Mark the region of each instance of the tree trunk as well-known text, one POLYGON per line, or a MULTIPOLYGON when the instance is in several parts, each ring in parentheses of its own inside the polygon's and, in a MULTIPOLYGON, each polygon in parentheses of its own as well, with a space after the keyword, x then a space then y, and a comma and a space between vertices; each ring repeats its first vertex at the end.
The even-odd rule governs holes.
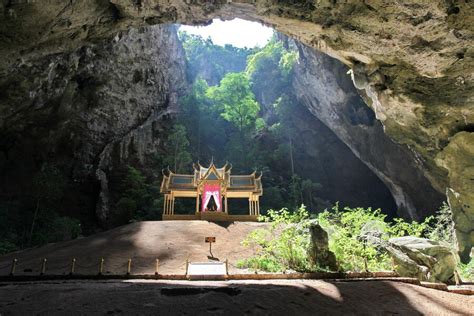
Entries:
POLYGON ((201 115, 199 111, 198 124, 198 140, 197 159, 199 160, 201 157, 201 115))
POLYGON ((40 204, 40 199, 37 200, 36 208, 34 213, 31 227, 30 232, 28 239, 28 246, 31 246, 32 239, 33 237, 34 230, 37 218, 39 212, 40 204))
POLYGON ((292 138, 290 134, 289 139, 290 155, 291 173, 292 177, 292 181, 294 181, 295 172, 294 168, 294 164, 293 153, 292 138))
POLYGON ((177 143, 175 148, 174 163, 174 172, 177 173, 178 173, 177 169, 178 159, 177 155, 178 151, 178 145, 177 143))

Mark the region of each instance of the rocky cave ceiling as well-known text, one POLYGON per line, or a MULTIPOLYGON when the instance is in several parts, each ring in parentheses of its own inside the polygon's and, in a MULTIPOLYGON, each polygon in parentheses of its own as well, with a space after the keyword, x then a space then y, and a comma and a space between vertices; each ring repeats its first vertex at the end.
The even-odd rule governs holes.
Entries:
MULTIPOLYGON (((317 50, 337 59, 352 69, 353 81, 359 92, 383 126, 385 133, 395 142, 402 145, 411 153, 412 161, 438 192, 447 192, 453 210, 461 253, 465 256, 474 242, 474 18, 474 4, 468 0, 450 1, 346 1, 342 4, 330 0, 300 1, 262 0, 249 1, 107 0, 48 1, 4 0, 0 5, 0 75, 4 76, 15 66, 32 64, 42 57, 72 51, 89 44, 112 38, 118 33, 148 25, 170 23, 205 24, 214 18, 231 19, 235 17, 261 22, 317 50)), ((364 161, 364 152, 358 153, 364 161)))

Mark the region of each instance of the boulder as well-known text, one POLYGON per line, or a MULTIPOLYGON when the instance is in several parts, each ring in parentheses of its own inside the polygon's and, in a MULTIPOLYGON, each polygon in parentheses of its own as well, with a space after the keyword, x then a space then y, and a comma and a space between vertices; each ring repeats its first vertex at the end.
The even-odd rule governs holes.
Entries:
POLYGON ((396 266, 396 271, 402 276, 411 277, 415 277, 423 281, 450 283, 453 279, 457 261, 454 253, 448 243, 410 236, 405 237, 399 237, 390 239, 388 243, 385 247, 393 259, 396 266))
POLYGON ((312 221, 309 226, 310 238, 310 246, 308 252, 308 256, 310 257, 310 261, 318 267, 328 269, 332 271, 336 271, 338 269, 335 254, 329 250, 328 239, 328 235, 326 231, 316 222, 312 221))

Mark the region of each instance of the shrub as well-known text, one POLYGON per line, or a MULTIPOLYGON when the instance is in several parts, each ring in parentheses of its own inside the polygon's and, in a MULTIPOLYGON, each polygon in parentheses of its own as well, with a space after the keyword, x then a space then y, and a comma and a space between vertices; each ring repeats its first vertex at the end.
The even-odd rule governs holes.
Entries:
POLYGON ((332 209, 332 213, 326 210, 318 215, 318 220, 323 229, 327 230, 329 237, 329 249, 334 252, 341 269, 345 271, 386 270, 390 268, 391 263, 387 255, 377 250, 378 249, 367 242, 368 236, 387 239, 390 231, 388 224, 384 221, 386 216, 379 210, 356 208, 352 209, 347 207, 341 210, 337 204, 332 209))
MULTIPOLYGON (((386 215, 382 213, 380 209, 362 208, 353 208, 347 207, 340 209, 337 203, 330 211, 326 210, 316 215, 318 223, 329 235, 329 248, 335 255, 341 270, 346 271, 374 271, 389 270, 393 267, 390 257, 380 245, 380 241, 388 240, 389 238, 405 236, 426 237, 438 236, 438 239, 443 240, 451 238, 452 234, 443 232, 439 226, 451 227, 445 204, 435 217, 429 217, 422 222, 407 222, 397 217, 391 222, 386 222, 386 215)), ((292 212, 285 208, 278 211, 269 210, 267 216, 262 216, 261 220, 272 223, 268 229, 259 229, 252 232, 243 240, 242 244, 254 248, 255 256, 238 262, 240 267, 263 270, 273 272, 291 269, 298 271, 314 271, 320 268, 311 264, 307 255, 310 244, 310 236, 308 228, 311 220, 308 211, 302 206, 297 210, 292 212)), ((473 269, 468 267, 463 270, 473 269)))
POLYGON ((75 239, 81 235, 82 231, 80 221, 74 218, 68 217, 61 217, 57 216, 51 224, 51 234, 49 237, 49 242, 65 241, 75 239))
POLYGON ((436 215, 429 218, 431 221, 430 231, 428 232, 427 237, 431 239, 440 241, 444 241, 451 245, 454 251, 456 249, 455 240, 454 227, 454 223, 452 219, 452 214, 451 210, 449 206, 445 201, 442 205, 436 214, 436 215))
POLYGON ((313 268, 308 260, 307 251, 309 247, 309 231, 304 226, 309 223, 309 214, 305 207, 301 206, 297 211, 291 212, 285 208, 278 211, 273 210, 269 210, 267 216, 261 216, 260 220, 272 223, 268 229, 258 229, 250 233, 242 242, 243 246, 253 247, 255 252, 255 256, 243 260, 238 263, 239 267, 275 272, 290 269, 298 271, 307 271, 313 268))
POLYGON ((367 270, 372 271, 379 270, 390 270, 392 265, 390 258, 378 245, 377 241, 383 241, 393 237, 409 236, 422 237, 431 230, 429 224, 433 217, 430 217, 421 223, 415 221, 411 222, 407 222, 400 218, 396 218, 391 222, 386 222, 386 215, 382 213, 380 209, 373 210, 370 208, 354 208, 346 207, 340 210, 337 203, 332 209, 332 213, 326 210, 318 215, 318 220, 320 224, 329 234, 329 249, 334 252, 342 270, 359 271, 367 270))
POLYGON ((460 263, 458 265, 458 272, 463 282, 474 282, 474 258, 471 258, 470 262, 466 264, 460 263))
POLYGON ((4 240, 5 241, 0 241, 0 255, 12 252, 18 249, 18 246, 11 242, 4 240))

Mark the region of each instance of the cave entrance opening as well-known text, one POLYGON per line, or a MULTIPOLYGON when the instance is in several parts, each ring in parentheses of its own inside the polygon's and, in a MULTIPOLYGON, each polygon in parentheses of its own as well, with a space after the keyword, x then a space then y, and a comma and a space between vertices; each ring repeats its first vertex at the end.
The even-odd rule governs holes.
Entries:
MULTIPOLYGON (((178 26, 179 35, 187 60, 187 73, 192 85, 190 91, 182 100, 177 122, 186 130, 189 152, 193 161, 209 161, 212 156, 219 162, 232 161, 237 169, 246 172, 256 169, 265 171, 266 196, 262 198, 262 210, 300 207, 302 203, 313 211, 329 209, 335 202, 352 207, 367 207, 382 208, 389 218, 396 216, 397 206, 390 191, 375 173, 367 167, 327 124, 319 119, 319 113, 314 111, 306 94, 312 87, 301 89, 298 77, 306 66, 305 62, 308 47, 257 22, 235 19, 231 21, 214 20, 209 26, 178 26)), ((376 117, 356 92, 345 67, 335 67, 342 78, 321 74, 321 77, 329 77, 326 82, 341 82, 341 87, 353 86, 343 105, 347 110, 347 120, 353 125, 372 125, 376 117)), ((329 66, 315 70, 313 76, 332 71, 329 66)), ((333 102, 327 95, 310 96, 323 102, 333 102)), ((328 85, 330 89, 340 89, 327 93, 342 94, 341 88, 328 85)), ((321 80, 315 85, 326 83, 321 80)), ((327 111, 323 107, 319 112, 327 111)))

